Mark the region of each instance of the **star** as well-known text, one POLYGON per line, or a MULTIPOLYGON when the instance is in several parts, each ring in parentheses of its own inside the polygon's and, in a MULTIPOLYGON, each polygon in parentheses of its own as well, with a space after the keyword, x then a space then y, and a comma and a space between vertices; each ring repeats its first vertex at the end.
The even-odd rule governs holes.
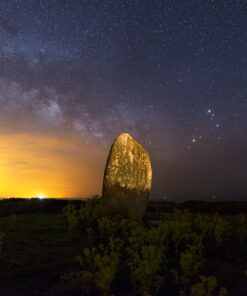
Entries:
MULTIPOLYGON (((247 73, 245 48, 247 48, 246 21, 247 8, 243 1, 225 1, 223 9, 217 1, 182 1, 178 7, 174 1, 116 1, 112 6, 110 1, 67 1, 53 0, 51 6, 48 0, 36 1, 14 1, 2 0, 0 4, 0 131, 9 135, 20 134, 30 135, 34 142, 43 135, 47 137, 59 137, 70 151, 63 155, 67 172, 63 172, 63 180, 79 180, 77 176, 68 177, 68 172, 73 170, 69 161, 77 142, 81 142, 84 159, 95 159, 97 154, 101 162, 88 161, 88 169, 93 177, 89 191, 85 193, 86 187, 75 181, 77 189, 83 195, 96 193, 94 188, 100 188, 100 172, 107 148, 122 131, 128 132, 148 149, 152 160, 154 171, 161 174, 168 161, 171 171, 178 171, 179 166, 175 160, 179 158, 184 172, 189 171, 191 162, 198 162, 198 171, 214 172, 219 184, 213 180, 209 185, 208 197, 216 188, 222 188, 221 181, 216 173, 219 167, 223 168, 222 179, 242 180, 245 173, 245 167, 239 159, 244 159, 247 142, 245 135, 247 119, 246 86, 247 73), (219 158, 216 164, 215 158, 221 153, 228 156, 230 164, 219 158), (201 157, 206 153, 207 157, 201 157)), ((160 192, 161 196, 168 186, 171 193, 180 176, 175 174, 166 182, 154 181, 154 192, 160 192)), ((231 186, 247 192, 247 186, 233 182, 231 186)), ((196 178, 188 177, 188 188, 194 188, 196 178)), ((52 163, 51 159, 53 152, 49 152, 48 163, 52 163)), ((42 173, 36 179, 42 178, 42 173)), ((230 186, 224 192, 230 191, 230 186)))

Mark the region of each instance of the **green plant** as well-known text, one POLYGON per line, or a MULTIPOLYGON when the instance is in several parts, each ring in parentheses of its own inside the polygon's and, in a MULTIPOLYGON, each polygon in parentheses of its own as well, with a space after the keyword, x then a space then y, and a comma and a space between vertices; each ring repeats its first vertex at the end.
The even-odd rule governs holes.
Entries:
POLYGON ((214 217, 213 219, 214 227, 214 235, 216 247, 222 246, 222 245, 226 243, 226 242, 229 238, 229 234, 230 226, 228 222, 226 221, 221 217, 217 213, 214 217))
POLYGON ((190 286, 193 279, 198 273, 199 269, 202 264, 201 259, 202 261, 202 245, 200 240, 199 239, 197 244, 188 246, 188 247, 185 252, 182 252, 180 258, 180 266, 182 271, 181 282, 184 287, 186 291, 190 286))
POLYGON ((247 231, 246 222, 246 218, 245 214, 241 213, 236 216, 237 228, 237 237, 240 244, 240 246, 244 247, 247 240, 247 231))
POLYGON ((165 248, 161 233, 159 228, 152 228, 148 230, 144 228, 141 224, 136 227, 131 229, 130 232, 129 244, 126 250, 127 252, 127 264, 130 270, 130 275, 133 286, 139 295, 149 295, 149 293, 152 289, 152 295, 156 293, 164 282, 164 277, 158 274, 161 267, 163 256, 164 256, 165 248))
POLYGON ((76 258, 79 262, 82 268, 80 272, 82 287, 82 291, 85 290, 88 295, 92 295, 94 289, 98 290, 104 295, 108 295, 110 292, 112 283, 116 274, 121 255, 121 250, 123 245, 123 241, 119 239, 115 239, 111 238, 107 246, 102 244, 97 247, 89 248, 84 248, 83 256, 79 256, 76 258))
POLYGON ((69 231, 71 235, 75 238, 79 237, 81 233, 87 231, 87 229, 92 228, 97 228, 97 220, 103 216, 103 213, 101 203, 101 198, 97 196, 96 196, 83 203, 82 202, 80 209, 77 209, 75 204, 72 203, 74 202, 69 202, 67 206, 63 208, 63 212, 67 218, 69 231))
POLYGON ((211 248, 219 247, 221 248, 229 241, 229 237, 231 228, 230 229, 230 224, 221 217, 220 217, 218 213, 217 213, 212 217, 211 217, 204 215, 198 214, 195 220, 195 230, 200 233, 203 239, 204 246, 205 245, 207 245, 211 248))
MULTIPOLYGON (((126 291, 141 295, 154 295, 162 289, 171 289, 176 293, 180 292, 184 295, 197 295, 215 296, 216 291, 221 296, 226 294, 226 288, 216 289, 214 277, 201 277, 197 283, 200 273, 207 271, 208 265, 204 264, 214 256, 216 251, 225 250, 228 243, 233 236, 232 225, 223 218, 217 214, 213 216, 191 214, 187 211, 175 210, 173 215, 169 214, 163 215, 162 220, 156 222, 144 220, 139 216, 134 214, 124 217, 117 215, 106 215, 102 208, 101 199, 97 197, 86 202, 77 210, 73 205, 67 208, 71 228, 81 237, 86 238, 83 242, 85 248, 82 255, 76 257, 80 264, 80 271, 69 277, 71 281, 76 280, 84 291, 89 294, 109 295, 119 285, 120 277, 127 286, 126 291)), ((241 222, 240 226, 244 228, 243 224, 245 217, 236 218, 241 222)))
POLYGON ((201 275, 200 278, 201 281, 197 283, 191 287, 191 292, 190 296, 212 296, 217 294, 219 296, 226 296, 227 294, 227 289, 223 287, 219 289, 217 289, 217 280, 215 276, 210 276, 208 277, 201 275))
POLYGON ((83 203, 82 205, 78 212, 80 219, 81 227, 82 225, 83 229, 87 229, 89 227, 93 227, 97 226, 97 220, 102 217, 104 213, 103 212, 101 201, 101 198, 98 196, 96 196, 86 201, 84 205, 83 203))
POLYGON ((173 249, 175 253, 174 256, 179 256, 180 253, 186 249, 186 246, 193 243, 195 236, 195 235, 192 230, 192 219, 191 214, 187 211, 183 211, 175 209, 173 217, 172 215, 172 220, 164 221, 164 222, 162 226, 167 238, 170 242, 173 249))
POLYGON ((76 206, 71 202, 69 202, 67 206, 63 209, 63 213, 64 213, 66 217, 68 222, 68 226, 69 232, 70 233, 72 237, 77 237, 79 234, 79 228, 78 230, 79 224, 79 215, 77 209, 76 211, 76 206))
POLYGON ((202 275, 200 278, 201 281, 197 283, 191 287, 191 296, 212 296, 217 286, 217 279, 213 276, 207 277, 202 275))

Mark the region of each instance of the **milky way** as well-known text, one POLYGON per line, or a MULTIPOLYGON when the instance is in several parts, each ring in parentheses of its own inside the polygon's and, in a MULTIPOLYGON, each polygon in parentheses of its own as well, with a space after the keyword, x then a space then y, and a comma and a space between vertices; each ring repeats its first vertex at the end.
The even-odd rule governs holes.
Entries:
POLYGON ((243 1, 99 1, 28 0, 15 1, 3 0, 0 4, 0 133, 57 134, 62 136, 75 135, 86 142, 90 152, 90 143, 97 141, 107 150, 120 132, 128 132, 148 149, 150 153, 154 172, 153 196, 189 197, 208 198, 213 195, 234 198, 246 197, 247 189, 247 136, 247 4, 243 1))

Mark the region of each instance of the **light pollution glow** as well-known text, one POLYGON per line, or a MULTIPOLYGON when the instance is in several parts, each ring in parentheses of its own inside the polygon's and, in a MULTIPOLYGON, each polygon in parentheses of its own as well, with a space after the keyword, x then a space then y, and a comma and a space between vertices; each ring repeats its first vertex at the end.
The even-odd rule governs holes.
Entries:
POLYGON ((62 138, 40 134, 13 134, 0 134, 0 197, 29 197, 42 195, 45 197, 88 197, 101 192, 102 181, 105 159, 102 155, 102 148, 95 144, 90 143, 90 149, 87 146, 83 141, 70 137, 64 137, 62 138), (90 155, 94 154, 94 158, 88 155, 88 149, 90 151, 90 155))

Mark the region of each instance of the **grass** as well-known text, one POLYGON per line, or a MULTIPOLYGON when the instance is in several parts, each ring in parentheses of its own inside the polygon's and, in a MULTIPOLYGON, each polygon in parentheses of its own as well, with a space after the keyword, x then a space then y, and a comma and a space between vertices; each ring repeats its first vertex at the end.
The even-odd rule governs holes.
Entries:
POLYGON ((60 276, 74 267, 74 259, 76 254, 80 253, 80 246, 74 243, 68 234, 66 218, 61 214, 54 214, 39 213, 25 215, 9 216, 0 218, 0 231, 4 232, 5 234, 0 262, 0 295, 45 295, 45 291, 60 281, 60 276))

